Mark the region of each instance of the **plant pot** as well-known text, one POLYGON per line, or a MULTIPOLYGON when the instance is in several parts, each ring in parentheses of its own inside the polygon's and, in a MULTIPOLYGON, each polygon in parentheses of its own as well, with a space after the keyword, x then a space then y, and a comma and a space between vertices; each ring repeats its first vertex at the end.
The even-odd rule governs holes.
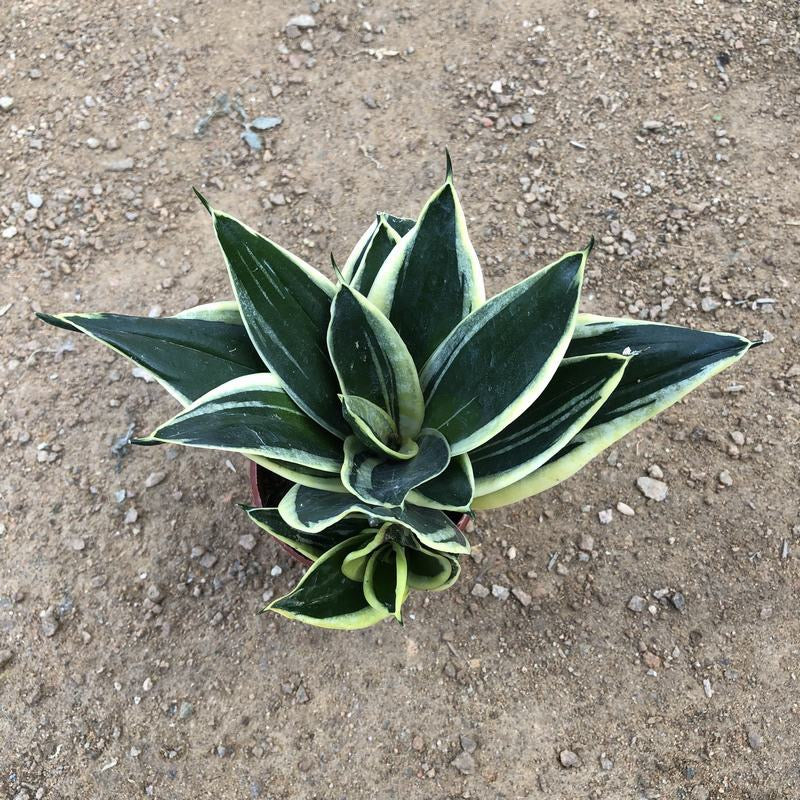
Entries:
MULTIPOLYGON (((274 508, 294 484, 281 476, 251 461, 250 468, 251 493, 254 506, 274 508)), ((465 532, 470 520, 469 515, 456 512, 446 512, 461 531, 465 532)), ((309 565, 313 562, 283 542, 278 542, 294 559, 305 565, 309 565)))

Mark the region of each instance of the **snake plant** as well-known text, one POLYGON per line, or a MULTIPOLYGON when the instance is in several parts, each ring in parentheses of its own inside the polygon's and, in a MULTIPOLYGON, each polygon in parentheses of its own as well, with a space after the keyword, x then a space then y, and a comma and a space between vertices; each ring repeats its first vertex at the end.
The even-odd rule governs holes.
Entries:
POLYGON ((402 622, 402 605, 411 590, 443 590, 455 581, 470 543, 455 521, 466 512, 502 506, 545 490, 570 477, 604 449, 740 358, 753 343, 739 336, 637 320, 604 317, 579 313, 581 285, 591 246, 574 251, 487 300, 478 258, 469 238, 448 155, 446 177, 413 220, 379 212, 331 283, 319 270, 199 197, 208 212, 227 267, 235 299, 199 306, 164 319, 101 313, 40 314, 42 320, 103 342, 151 374, 184 408, 137 443, 176 444, 238 452, 294 484, 274 508, 246 507, 246 513, 261 528, 314 562, 296 586, 266 608, 316 626, 343 629, 363 628, 391 615, 402 622))

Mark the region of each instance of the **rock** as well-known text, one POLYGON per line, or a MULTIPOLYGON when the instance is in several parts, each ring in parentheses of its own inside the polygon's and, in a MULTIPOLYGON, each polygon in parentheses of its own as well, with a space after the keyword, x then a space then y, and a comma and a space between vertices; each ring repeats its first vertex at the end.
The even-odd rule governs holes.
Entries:
POLYGON ((164 599, 164 594, 160 586, 155 583, 151 583, 146 590, 146 595, 147 599, 156 604, 160 603, 164 599))
POLYGON ((9 239, 13 238, 17 234, 17 230, 16 226, 8 226, 3 229, 1 234, 2 238, 9 239))
POLYGON ((474 753, 477 748, 477 741, 472 737, 467 734, 460 734, 460 744, 463 751, 470 754, 474 753))
POLYGON ((518 600, 523 607, 527 607, 531 604, 532 600, 532 596, 523 590, 519 588, 513 588, 512 591, 513 596, 518 600))
POLYGON ((129 525, 135 523, 138 519, 138 511, 134 508, 130 508, 126 513, 123 520, 125 525, 129 525))
POLYGON ((560 752, 559 759, 562 766, 566 768, 572 768, 578 766, 579 762, 579 759, 576 753, 570 750, 566 749, 560 752))
POLYGON ((590 21, 591 20, 598 18, 600 14, 599 10, 595 8, 590 8, 587 13, 587 17, 590 21))
POLYGON ((275 116, 259 116, 252 120, 250 124, 252 128, 262 131, 271 129, 278 126, 282 123, 282 118, 275 116))
POLYGON ((470 753, 462 751, 449 763, 460 772, 465 775, 473 774, 475 770, 475 762, 473 757, 470 753))
POLYGON ((653 132, 661 129, 664 127, 664 123, 658 120, 653 119, 649 119, 642 122, 641 126, 643 130, 653 132))
POLYGON ((747 729, 747 740, 751 749, 755 751, 761 750, 763 746, 763 738, 759 733, 755 726, 751 725, 747 729))
POLYGON ((362 100, 365 105, 366 106, 371 109, 377 109, 378 105, 373 96, 369 94, 362 95, 362 100))
POLYGON ((488 596, 490 592, 488 588, 483 585, 479 583, 476 583, 471 590, 471 594, 476 597, 480 598, 484 598, 488 596))
POLYGON ((701 308, 703 312, 709 313, 719 308, 721 304, 717 301, 713 299, 710 295, 705 295, 701 301, 701 308))
POLYGON ((647 667, 652 670, 660 669, 661 665, 661 659, 657 655, 647 651, 642 654, 642 660, 647 667))
POLYGON ((289 19, 286 25, 287 28, 291 26, 301 29, 315 28, 316 22, 313 16, 309 14, 300 14, 289 19))
POLYGON ((581 551, 588 552, 592 552, 594 548, 595 544, 594 538, 590 534, 583 533, 580 538, 578 546, 581 551))
POLYGON ((211 569, 217 562, 218 558, 213 554, 209 552, 205 552, 199 557, 198 562, 203 568, 207 569, 211 569))
POLYGON ((711 698, 714 693, 711 683, 710 679, 704 677, 703 682, 703 689, 705 694, 707 698, 711 698))
POLYGON ((733 485, 733 478, 727 470, 724 470, 719 473, 718 479, 720 483, 724 486, 729 487, 733 485))
POLYGON ((182 701, 180 705, 177 713, 178 719, 183 720, 187 719, 192 716, 193 712, 193 708, 192 704, 186 701, 182 701))
POLYGON ((309 702, 309 696, 304 686, 300 684, 297 689, 295 693, 295 698, 298 703, 303 704, 309 702))
POLYGON ((152 488, 158 485, 163 482, 166 477, 167 473, 162 471, 157 471, 149 474, 145 480, 145 488, 148 489, 152 488))
POLYGON ((282 574, 283 571, 281 566, 279 565, 275 565, 270 569, 270 574, 272 577, 276 577, 282 574))
POLYGON ((493 584, 491 592, 494 597, 503 601, 507 600, 510 593, 508 588, 497 584, 493 584))
POLYGON ((490 87, 490 91, 494 94, 501 94, 503 91, 503 82, 500 80, 495 80, 490 87))
POLYGON ((0 110, 5 112, 9 111, 13 108, 14 104, 14 98, 5 94, 4 96, 0 96, 0 110))
POLYGON ((601 769, 605 771, 610 771, 613 767, 613 762, 605 753, 601 753, 599 760, 600 762, 601 769))
POLYGON ((601 524, 606 525, 611 523, 613 519, 613 511, 610 509, 603 509, 598 512, 598 519, 601 524))
POLYGON ((648 475, 653 478, 661 481, 664 477, 664 473, 661 467, 657 464, 652 464, 648 470, 648 475))
POLYGON ((663 501, 668 496, 668 486, 662 481, 648 477, 643 476, 637 479, 637 486, 644 496, 657 502, 663 501))
POLYGON ((248 552, 253 550, 255 548, 257 541, 255 536, 251 533, 243 534, 239 539, 239 545, 248 552))
POLYGON ((630 598, 630 599, 627 605, 628 609, 636 613, 640 613, 644 611, 646 607, 646 601, 644 597, 635 595, 630 598))
POLYGON ((741 431, 735 430, 730 432, 730 436, 732 440, 736 445, 741 446, 745 444, 745 435, 741 431))
POLYGON ((59 628, 59 622, 55 616, 53 607, 51 606, 40 613, 40 628, 42 635, 48 638, 53 637, 59 628))
POLYGON ((28 190, 27 194, 27 198, 28 202, 33 209, 38 209, 42 206, 43 202, 43 197, 39 194, 28 190))
POLYGON ((635 243, 637 240, 636 234, 632 230, 628 229, 624 229, 620 237, 625 241, 631 244, 635 243))
POLYGON ((86 140, 86 144, 89 149, 96 149, 100 146, 100 142, 96 137, 90 137, 86 140))
POLYGON ((627 504, 621 501, 619 501, 616 506, 617 510, 622 514, 626 516, 635 516, 635 510, 627 504))
POLYGON ((107 171, 118 172, 133 170, 135 162, 133 158, 129 157, 126 158, 118 159, 106 163, 105 168, 107 171))
POLYGON ((686 608, 686 603, 684 595, 680 592, 674 592, 670 599, 673 605, 678 611, 682 611, 686 608))

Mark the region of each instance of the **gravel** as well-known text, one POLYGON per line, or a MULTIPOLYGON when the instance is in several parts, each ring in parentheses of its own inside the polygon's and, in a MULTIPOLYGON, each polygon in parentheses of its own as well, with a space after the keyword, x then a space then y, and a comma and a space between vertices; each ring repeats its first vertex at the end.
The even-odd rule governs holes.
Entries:
POLYGON ((627 606, 630 610, 636 613, 641 613, 646 609, 647 605, 646 599, 643 597, 638 595, 634 595, 629 599, 627 606))
POLYGON ((665 500, 668 494, 668 489, 667 484, 660 480, 655 479, 651 477, 643 476, 637 479, 637 486, 644 496, 657 502, 665 500))
POLYGON ((577 754, 573 750, 565 749, 559 753, 559 760, 562 766, 566 768, 573 768, 578 766, 580 762, 577 754))

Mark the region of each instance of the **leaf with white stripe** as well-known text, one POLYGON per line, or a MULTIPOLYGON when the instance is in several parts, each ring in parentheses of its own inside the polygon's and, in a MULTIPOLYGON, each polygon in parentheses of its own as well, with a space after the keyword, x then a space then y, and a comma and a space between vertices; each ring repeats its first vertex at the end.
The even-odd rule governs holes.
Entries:
POLYGON ((363 583, 364 596, 372 607, 378 611, 386 611, 402 623, 402 605, 408 594, 408 572, 406 556, 403 548, 395 543, 388 543, 375 551, 367 560, 363 583))
POLYGON ((372 242, 376 232, 382 221, 397 235, 398 239, 405 235, 415 224, 415 220, 395 216, 384 212, 379 212, 376 217, 354 247, 341 270, 344 281, 349 284, 358 268, 363 264, 365 255, 372 242))
POLYGON ((394 420, 381 408, 367 399, 351 395, 341 395, 343 415, 354 433, 363 444, 375 453, 402 460, 412 458, 418 451, 417 443, 411 439, 401 440, 394 420), (387 443, 399 444, 400 449, 395 449, 387 443))
POLYGON ((331 358, 343 395, 363 398, 383 409, 394 423, 397 431, 397 440, 384 443, 396 450, 402 449, 403 443, 415 438, 420 431, 424 410, 423 400, 415 365, 403 341, 386 317, 362 295, 345 284, 341 284, 332 305, 327 340, 331 358))
POLYGON ((242 506, 248 515, 258 526, 280 542, 287 545, 313 561, 326 551, 346 540, 364 531, 368 526, 364 518, 352 517, 340 521, 331 527, 315 533, 294 529, 287 525, 280 515, 277 508, 263 508, 242 506))
POLYGON ((412 459, 400 461, 376 455, 355 436, 350 436, 345 440, 343 465, 341 475, 345 487, 363 501, 371 504, 391 507, 402 506, 409 492, 414 488, 434 478, 445 470, 450 460, 450 451, 446 440, 438 431, 425 429, 420 434, 417 441, 418 451, 412 459))
POLYGON ((368 294, 380 269, 388 256, 401 239, 401 235, 407 233, 414 225, 414 220, 401 220, 381 212, 378 216, 377 225, 367 246, 364 251, 352 277, 352 281, 347 282, 364 295, 368 294))
POLYGON ((426 405, 424 426, 438 429, 448 440, 453 456, 470 451, 492 438, 523 413, 542 392, 553 375, 569 343, 575 323, 584 268, 591 244, 586 250, 567 254, 561 259, 491 299, 461 322, 441 344, 422 370, 420 377, 426 405))
POLYGON ((419 507, 406 503, 404 508, 390 508, 375 506, 359 501, 354 495, 327 492, 296 485, 284 497, 278 507, 282 518, 292 527, 309 531, 319 531, 353 514, 364 515, 370 520, 379 520, 397 523, 411 530, 420 543, 436 551, 452 553, 469 553, 469 544, 463 534, 443 511, 419 507))
POLYGON ((215 231, 228 267, 229 274, 246 329, 255 348, 273 373, 279 377, 290 397, 313 419, 329 431, 343 438, 348 432, 341 413, 336 378, 327 353, 326 334, 330 316, 330 305, 334 292, 333 284, 310 265, 232 217, 210 207, 203 198, 211 213, 215 231))
POLYGON ((341 482, 340 475, 311 468, 300 464, 287 462, 276 459, 247 453, 248 459, 294 483, 327 491, 347 493, 347 490, 341 482))
POLYGON ((490 441, 470 453, 470 458, 474 472, 476 493, 483 496, 509 485, 529 474, 547 461, 565 445, 588 423, 619 384, 629 359, 615 353, 580 356, 563 360, 542 394, 531 407, 490 441))
POLYGON ((411 491, 408 496, 408 500, 416 505, 450 511, 469 511, 475 490, 473 473, 470 458, 466 453, 452 458, 446 469, 442 473, 411 491))
POLYGON ((485 299, 483 279, 478 259, 467 232, 465 217, 453 184, 452 170, 448 154, 446 181, 430 198, 422 210, 415 225, 387 257, 370 289, 369 298, 390 320, 406 344, 418 369, 459 322, 481 305, 485 299))
POLYGON ((346 630, 365 628, 389 616, 387 609, 375 609, 365 598, 362 582, 351 580, 342 572, 342 564, 348 553, 360 547, 372 534, 367 531, 335 546, 323 554, 311 566, 294 589, 286 595, 272 602, 265 610, 274 611, 286 617, 319 627, 346 630))
POLYGON ((211 390, 237 377, 266 371, 266 367, 252 345, 240 318, 236 304, 227 302, 190 309, 174 317, 155 318, 103 313, 69 313, 57 315, 36 314, 41 320, 61 328, 86 334, 109 347, 144 369, 184 406, 211 390))
POLYGON ((274 374, 261 373, 235 379, 201 397, 186 409, 156 429, 150 436, 136 441, 143 444, 166 442, 195 447, 225 450, 274 458, 327 472, 339 472, 342 464, 342 442, 319 426, 298 408, 283 388, 278 378, 274 374))
POLYGON ((753 343, 738 335, 700 331, 666 324, 581 315, 567 354, 571 357, 603 352, 634 354, 616 389, 583 429, 546 463, 525 477, 498 491, 476 498, 472 507, 479 509, 493 508, 509 504, 546 490, 571 476, 597 455, 629 432, 677 402, 702 383, 739 360, 753 343))
POLYGON ((409 587, 413 589, 433 591, 439 590, 450 580, 453 570, 453 559, 441 554, 425 550, 407 549, 406 554, 408 575, 407 579, 409 587))

